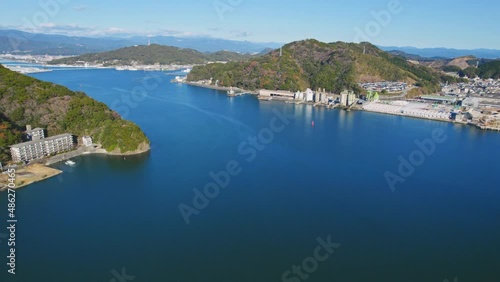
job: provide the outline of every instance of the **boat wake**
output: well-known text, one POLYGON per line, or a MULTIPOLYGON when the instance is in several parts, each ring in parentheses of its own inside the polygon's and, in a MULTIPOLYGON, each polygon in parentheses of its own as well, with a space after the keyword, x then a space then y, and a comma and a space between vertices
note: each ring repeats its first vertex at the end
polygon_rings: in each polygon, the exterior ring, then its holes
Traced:
POLYGON ((160 101, 165 102, 176 104, 192 109, 196 111, 204 114, 215 120, 220 121, 225 121, 237 126, 240 128, 244 129, 243 135, 244 134, 256 134, 255 130, 252 129, 242 122, 228 116, 222 115, 214 112, 208 111, 192 105, 185 103, 169 99, 163 99, 147 95, 148 98, 160 101))

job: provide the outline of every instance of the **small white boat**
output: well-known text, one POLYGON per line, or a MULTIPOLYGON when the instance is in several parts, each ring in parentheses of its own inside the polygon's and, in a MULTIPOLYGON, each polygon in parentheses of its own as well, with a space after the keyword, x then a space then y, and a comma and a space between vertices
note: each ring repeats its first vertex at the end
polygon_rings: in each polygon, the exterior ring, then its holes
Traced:
POLYGON ((64 163, 69 166, 73 166, 77 164, 75 162, 71 160, 68 160, 64 163))

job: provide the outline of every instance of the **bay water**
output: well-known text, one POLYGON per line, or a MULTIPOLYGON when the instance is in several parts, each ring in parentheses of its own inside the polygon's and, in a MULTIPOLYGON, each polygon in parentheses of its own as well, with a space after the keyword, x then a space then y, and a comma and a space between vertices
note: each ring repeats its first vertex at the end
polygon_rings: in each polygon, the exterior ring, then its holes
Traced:
MULTIPOLYGON (((16 191, 16 276, 7 273, 7 240, 0 236, 0 281, 176 281, 181 282, 264 281, 452 281, 500 281, 500 165, 500 134, 462 125, 364 112, 350 112, 276 102, 262 102, 251 96, 228 97, 222 92, 169 82, 181 72, 118 71, 111 69, 56 69, 51 72, 32 74, 35 78, 56 83, 87 94, 117 111, 125 118, 137 123, 151 140, 152 152, 138 156, 117 157, 92 155, 75 158, 76 166, 71 168, 61 163, 53 166, 65 172, 61 175, 16 191), (204 190, 207 186, 211 193, 208 198, 204 190)), ((0 193, 0 225, 7 226, 7 193, 0 193)), ((8 234, 5 226, 0 233, 8 234)))

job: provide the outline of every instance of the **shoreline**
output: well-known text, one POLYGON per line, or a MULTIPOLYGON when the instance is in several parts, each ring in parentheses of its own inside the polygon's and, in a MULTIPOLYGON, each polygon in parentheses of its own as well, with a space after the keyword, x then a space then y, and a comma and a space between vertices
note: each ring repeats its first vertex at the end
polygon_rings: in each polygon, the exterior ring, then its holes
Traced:
MULTIPOLYGON (((151 148, 149 144, 145 145, 141 144, 139 149, 135 151, 123 153, 109 152, 102 148, 86 147, 81 147, 69 152, 58 155, 37 161, 31 164, 16 167, 16 185, 15 190, 26 187, 32 184, 46 180, 64 173, 64 171, 51 167, 53 165, 76 157, 90 155, 104 155, 120 157, 140 155, 150 152, 151 148)), ((0 192, 7 190, 6 185, 5 187, 0 185, 0 192)), ((0 178, 5 178, 4 175, 0 175, 0 178)))
POLYGON ((143 147, 135 151, 123 153, 113 152, 109 152, 102 148, 96 147, 98 148, 92 147, 81 147, 69 152, 50 157, 46 159, 44 165, 48 166, 65 161, 71 158, 88 155, 96 154, 100 155, 117 156, 117 157, 122 156, 128 156, 141 155, 147 153, 151 150, 151 146, 148 144, 146 145, 142 144, 139 147, 143 147))
POLYGON ((411 115, 409 115, 398 113, 389 113, 377 111, 374 111, 366 109, 360 108, 355 108, 357 109, 352 109, 355 110, 364 111, 378 114, 382 114, 389 115, 405 117, 410 118, 420 119, 427 120, 444 122, 456 124, 468 125, 468 123, 455 121, 448 119, 443 119, 427 117, 411 115))
POLYGON ((391 112, 386 112, 367 109, 362 107, 356 106, 349 108, 344 108, 337 105, 331 106, 325 104, 319 103, 300 101, 296 101, 288 98, 278 99, 274 97, 270 99, 266 97, 263 99, 259 99, 259 100, 268 102, 269 101, 283 102, 287 104, 304 105, 310 105, 316 107, 323 107, 327 109, 337 109, 351 111, 364 111, 379 114, 398 116, 409 118, 413 118, 418 119, 427 120, 457 124, 468 126, 473 126, 476 128, 486 131, 500 131, 500 127, 495 127, 482 125, 471 122, 451 120, 451 119, 428 117, 408 114, 391 112))
POLYGON ((231 89, 237 93, 247 93, 253 95, 258 95, 258 92, 256 91, 252 91, 239 88, 235 87, 228 87, 211 85, 194 82, 183 81, 182 84, 209 89, 221 91, 230 91, 231 89))
POLYGON ((168 65, 111 65, 107 66, 101 65, 80 65, 58 64, 54 64, 45 63, 41 64, 46 67, 57 68, 63 68, 86 69, 114 69, 118 71, 173 71, 185 69, 191 69, 196 65, 174 65, 176 64, 168 65))
POLYGON ((467 126, 472 126, 478 129, 480 129, 486 131, 500 131, 500 127, 483 126, 481 125, 469 122, 462 122, 449 119, 444 119, 425 117, 419 116, 409 115, 394 113, 390 113, 375 111, 373 111, 365 109, 352 109, 355 110, 364 111, 379 114, 391 115, 396 116, 403 116, 401 117, 420 119, 427 120, 457 124, 467 126))
MULTIPOLYGON (((305 105, 321 106, 330 109, 344 109, 337 105, 333 106, 334 107, 325 104, 310 102, 300 101, 296 101, 292 99, 286 98, 280 99, 276 97, 269 97, 260 98, 258 92, 259 91, 249 91, 242 89, 234 87, 227 87, 210 85, 193 82, 184 81, 183 84, 209 89, 223 91, 228 91, 231 89, 236 92, 240 92, 247 93, 254 95, 261 101, 273 101, 284 102, 288 104, 305 105)), ((495 127, 482 125, 471 122, 459 121, 449 119, 433 117, 429 117, 407 114, 403 113, 387 112, 372 110, 357 106, 355 106, 344 110, 356 110, 370 112, 380 114, 385 114, 404 117, 413 118, 443 122, 472 126, 482 130, 489 131, 500 131, 500 127, 495 127)))
POLYGON ((469 122, 462 122, 449 119, 444 119, 428 117, 412 115, 403 114, 399 113, 392 113, 376 111, 360 108, 354 108, 350 110, 363 111, 364 111, 372 113, 388 115, 399 116, 407 118, 411 118, 425 120, 435 121, 440 122, 444 122, 453 124, 457 124, 467 126, 472 126, 485 131, 500 131, 500 126, 499 128, 484 126, 469 122))
MULTIPOLYGON (((32 62, 21 60, 11 59, 7 60, 4 58, 5 62, 25 63, 29 63, 34 65, 38 65, 46 69, 42 69, 35 67, 29 66, 9 66, 8 68, 14 71, 26 74, 44 72, 48 72, 53 71, 52 68, 65 68, 78 70, 83 69, 97 69, 95 70, 104 69, 113 69, 119 71, 174 71, 186 69, 191 69, 196 65, 174 65, 176 64, 168 65, 111 65, 107 66, 101 65, 88 65, 56 64, 50 64, 47 62, 32 62)), ((4 64, 1 61, 0 64, 4 64)))

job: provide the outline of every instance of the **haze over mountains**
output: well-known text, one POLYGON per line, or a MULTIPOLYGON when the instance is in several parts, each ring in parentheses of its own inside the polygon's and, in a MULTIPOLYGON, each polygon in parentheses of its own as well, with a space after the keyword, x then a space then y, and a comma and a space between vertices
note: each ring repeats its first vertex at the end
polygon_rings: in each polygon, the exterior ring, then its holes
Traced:
MULTIPOLYGON (((156 36, 149 38, 145 36, 138 36, 126 38, 114 37, 79 37, 49 34, 35 34, 17 30, 0 30, 0 53, 8 53, 42 55, 77 55, 115 50, 120 48, 147 44, 149 39, 150 43, 192 49, 202 52, 215 52, 223 50, 241 53, 259 53, 267 49, 275 49, 285 44, 280 42, 259 43, 244 41, 230 40, 206 37, 190 37, 156 36)), ((500 58, 500 50, 488 49, 476 49, 470 50, 442 48, 426 48, 383 46, 376 46, 385 51, 400 51, 409 54, 429 58, 439 57, 440 58, 453 58, 472 55, 478 58, 491 59, 495 59, 500 58)))
POLYGON ((384 46, 377 46, 381 49, 385 51, 400 51, 405 53, 419 56, 427 58, 454 58, 468 56, 473 56, 478 58, 491 59, 496 59, 500 58, 500 50, 488 49, 473 49, 469 50, 465 49, 439 48, 426 48, 406 47, 384 46))
POLYGON ((10 53, 40 55, 77 55, 115 50, 119 48, 128 47, 138 45, 145 45, 149 42, 156 44, 172 46, 182 48, 194 49, 200 52, 214 52, 223 50, 241 53, 259 53, 268 48, 278 48, 283 44, 277 43, 255 43, 247 41, 238 41, 221 39, 204 37, 189 37, 155 36, 153 37, 139 36, 127 38, 105 37, 93 38, 46 34, 36 34, 15 30, 0 30, 0 53, 10 53))

